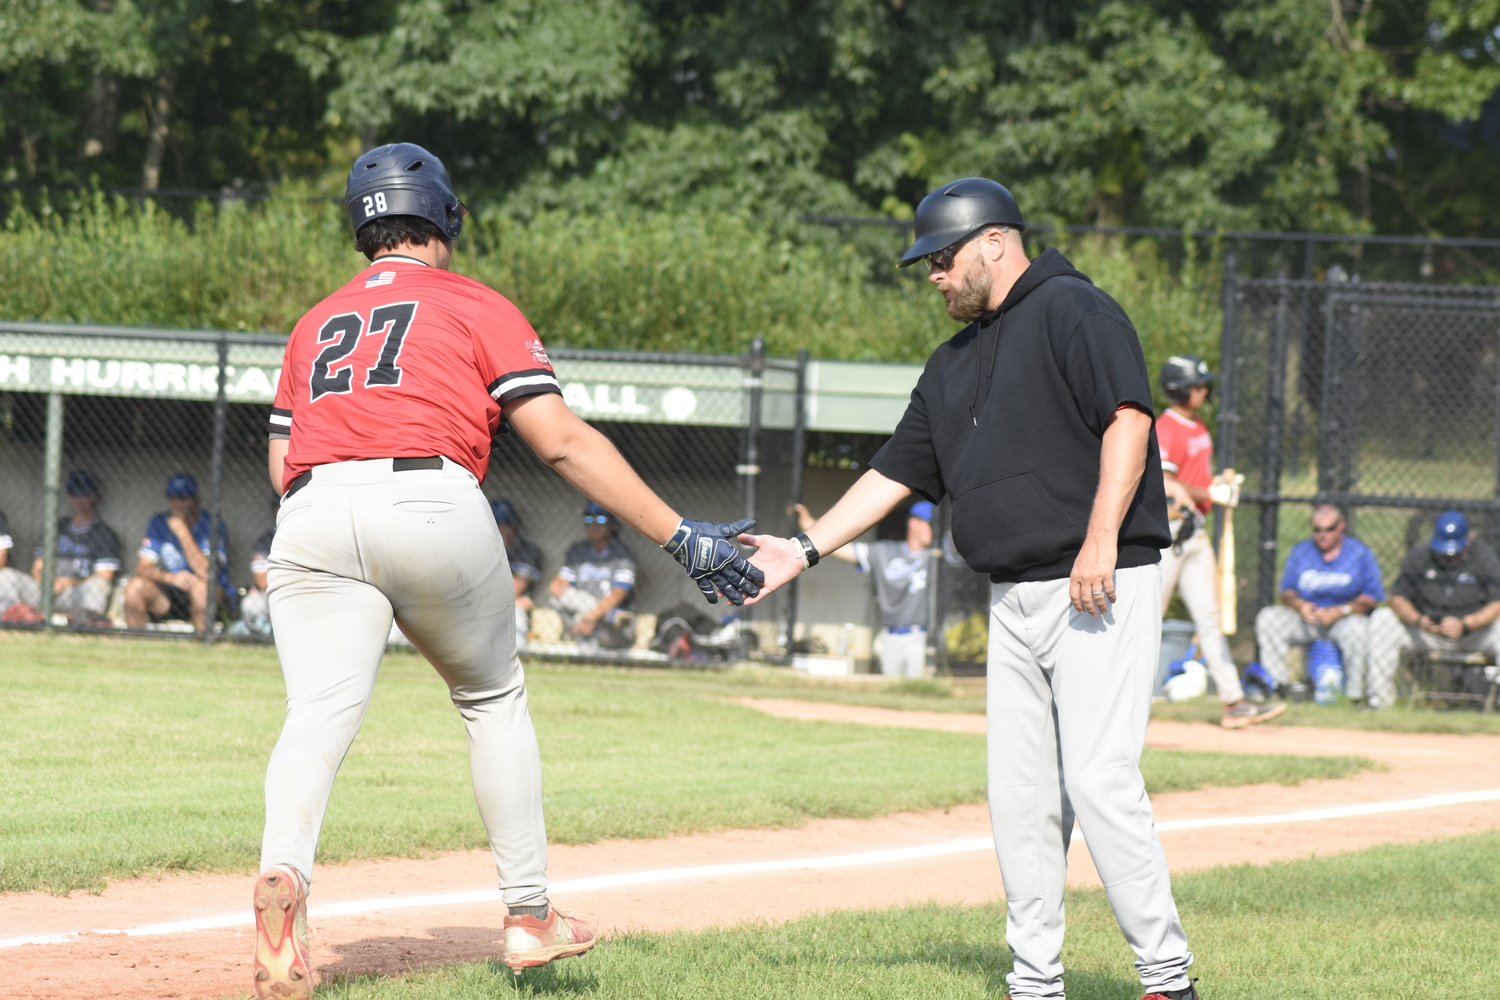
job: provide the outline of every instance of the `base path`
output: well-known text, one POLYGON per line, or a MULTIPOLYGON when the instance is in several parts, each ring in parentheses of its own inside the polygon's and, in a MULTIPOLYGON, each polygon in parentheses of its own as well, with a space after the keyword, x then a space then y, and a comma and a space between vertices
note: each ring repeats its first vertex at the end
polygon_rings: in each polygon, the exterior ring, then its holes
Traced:
MULTIPOLYGON (((604 931, 689 929, 756 918, 778 920, 837 908, 882 907, 920 902, 979 903, 1002 893, 985 806, 969 805, 943 811, 861 820, 820 820, 797 829, 728 831, 651 841, 620 841, 552 848, 550 869, 557 903, 595 918, 604 931)), ((1210 725, 1152 722, 1147 743, 1157 748, 1235 752, 1370 756, 1390 769, 1343 780, 1168 793, 1152 797, 1173 871, 1331 854, 1386 842, 1409 842, 1500 828, 1500 801, 1483 793, 1500 789, 1500 736, 1417 735, 1263 726, 1231 733, 1210 725), (1322 810, 1337 818, 1299 818, 1294 823, 1263 820, 1322 810), (1336 816, 1371 803, 1379 812, 1336 816), (1203 825, 1233 819, 1235 826, 1203 825)), ((201 997, 249 990, 249 876, 172 875, 115 882, 99 896, 0 895, 0 959, 6 966, 0 997, 94 998, 201 997)), ((319 867, 311 899, 316 960, 323 974, 398 973, 417 965, 496 957, 503 911, 495 897, 490 853, 473 850, 421 860, 399 859, 319 867)), ((746 701, 754 708, 809 720, 983 731, 983 717, 790 702, 746 701)), ((1098 885, 1081 837, 1072 853, 1071 885, 1098 885)))

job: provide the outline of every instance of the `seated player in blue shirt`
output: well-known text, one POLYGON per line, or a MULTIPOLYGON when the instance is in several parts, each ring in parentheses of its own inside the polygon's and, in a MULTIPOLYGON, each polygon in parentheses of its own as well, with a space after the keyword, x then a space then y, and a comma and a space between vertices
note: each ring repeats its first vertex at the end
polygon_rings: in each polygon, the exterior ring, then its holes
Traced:
MULTIPOLYGON (((205 629, 207 582, 209 578, 211 515, 199 507, 197 482, 194 476, 180 473, 169 478, 165 493, 170 510, 152 517, 140 547, 134 576, 127 584, 124 597, 127 627, 142 628, 150 621, 187 618, 199 632, 205 629)), ((227 532, 221 523, 217 543, 219 606, 229 606, 227 532)))
POLYGON ((1341 508, 1331 504, 1318 504, 1311 509, 1312 537, 1295 544, 1287 558, 1281 584, 1283 606, 1267 606, 1258 613, 1255 624, 1260 660, 1277 684, 1284 686, 1289 682, 1286 660, 1290 646, 1306 646, 1319 639, 1330 639, 1342 650, 1347 694, 1352 698, 1364 697, 1369 647, 1369 612, 1385 598, 1380 568, 1372 551, 1357 539, 1345 535, 1346 519, 1341 508))

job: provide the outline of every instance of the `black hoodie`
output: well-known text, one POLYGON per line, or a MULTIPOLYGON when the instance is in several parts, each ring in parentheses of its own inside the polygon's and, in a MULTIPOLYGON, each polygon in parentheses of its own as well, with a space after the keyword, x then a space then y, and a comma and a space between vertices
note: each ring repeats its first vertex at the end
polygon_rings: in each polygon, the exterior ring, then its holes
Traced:
MULTIPOLYGON (((1151 386, 1138 336, 1122 308, 1052 248, 1029 264, 998 309, 965 328, 931 355, 895 434, 870 462, 873 468, 934 502, 951 495, 953 541, 970 566, 998 583, 1068 578, 1085 537, 1098 484, 1102 434, 1120 405, 1132 404, 1151 413, 1151 386)), ((1170 543, 1159 449, 1152 429, 1143 479, 1125 514, 1119 535, 1117 569, 1158 563, 1161 549, 1170 543)))

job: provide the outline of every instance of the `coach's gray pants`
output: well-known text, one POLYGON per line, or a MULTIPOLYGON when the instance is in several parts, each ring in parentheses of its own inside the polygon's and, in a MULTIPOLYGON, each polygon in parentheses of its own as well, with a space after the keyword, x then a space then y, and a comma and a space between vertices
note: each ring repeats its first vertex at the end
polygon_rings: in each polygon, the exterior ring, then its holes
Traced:
POLYGON ((1075 612, 1069 603, 1068 580, 993 585, 987 685, 989 805, 1008 906, 1007 941, 1014 953, 1014 971, 1007 977, 1012 998, 1061 997, 1066 855, 1076 816, 1126 941, 1137 955, 1136 965, 1146 992, 1186 988, 1192 959, 1172 896, 1168 871, 1139 767, 1160 643, 1161 568, 1155 565, 1116 571, 1117 603, 1102 619, 1075 612))
POLYGON ((268 767, 262 869, 288 863, 310 879, 321 824, 336 772, 366 713, 393 619, 445 680, 468 731, 475 796, 491 842, 505 902, 522 905, 545 894, 546 838, 543 820, 539 752, 528 710, 522 670, 514 652, 514 589, 504 548, 488 504, 471 473, 450 461, 440 470, 393 472, 389 458, 318 466, 310 483, 282 503, 268 573, 270 613, 288 693, 285 725, 268 767))
POLYGON ((1305 621, 1297 611, 1285 606, 1266 606, 1256 615, 1255 628, 1260 661, 1279 686, 1290 682, 1286 656, 1292 646, 1307 646, 1316 640, 1325 639, 1336 643, 1342 655, 1346 694, 1351 698, 1364 698, 1367 684, 1370 620, 1369 615, 1355 614, 1341 618, 1330 626, 1313 625, 1305 621))

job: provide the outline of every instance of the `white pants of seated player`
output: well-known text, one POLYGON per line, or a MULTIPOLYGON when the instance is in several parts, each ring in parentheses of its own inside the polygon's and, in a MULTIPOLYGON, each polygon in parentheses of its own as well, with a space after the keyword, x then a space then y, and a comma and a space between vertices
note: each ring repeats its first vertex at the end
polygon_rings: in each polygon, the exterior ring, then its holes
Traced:
POLYGON ((987 676, 989 806, 1007 902, 1007 942, 1014 953, 1014 971, 1007 977, 1011 998, 1062 997, 1066 857, 1076 816, 1120 927, 1133 952, 1145 992, 1187 988, 1191 956, 1172 895, 1168 870, 1139 768, 1160 644, 1160 568, 1153 565, 1116 572, 1117 602, 1101 619, 1076 612, 1069 603, 1068 580, 993 585, 987 676))
MULTIPOLYGON (((53 601, 54 613, 71 614, 86 612, 101 616, 106 613, 111 591, 111 582, 100 576, 93 575, 55 594, 53 601)), ((0 568, 0 612, 14 603, 24 603, 36 608, 40 606, 40 585, 31 577, 11 567, 0 568)))
MULTIPOLYGON (((1166 613, 1174 588, 1180 593, 1197 630, 1199 654, 1215 684, 1219 697, 1227 704, 1238 702, 1244 697, 1238 673, 1222 630, 1218 597, 1219 575, 1211 540, 1206 530, 1200 527, 1183 546, 1181 555, 1176 554, 1171 546, 1162 550, 1162 616, 1166 613)), ((1173 522, 1175 536, 1177 522, 1173 522)))
POLYGON ((0 613, 13 604, 22 603, 35 607, 39 606, 40 594, 39 584, 30 576, 12 567, 2 567, 0 571, 0 613))
POLYGON ((925 676, 927 655, 927 635, 924 629, 915 629, 901 634, 884 629, 879 638, 879 647, 876 651, 879 658, 882 675, 906 678, 921 678, 925 676))
POLYGON ((1369 639, 1370 644, 1368 677, 1365 692, 1368 705, 1379 708, 1387 708, 1394 704, 1396 696, 1395 680, 1402 652, 1418 647, 1429 650, 1474 652, 1479 650, 1500 656, 1500 623, 1466 633, 1457 640, 1423 631, 1414 626, 1408 626, 1387 606, 1375 610, 1370 616, 1369 639))
POLYGON ((388 459, 319 466, 310 483, 282 504, 269 567, 270 614, 287 688, 287 716, 267 772, 262 869, 288 863, 310 879, 320 829, 336 772, 366 713, 394 615, 406 635, 444 679, 468 732, 474 793, 488 833, 506 904, 525 904, 545 894, 547 853, 538 746, 528 711, 523 671, 514 654, 514 590, 504 548, 487 501, 471 474, 449 461, 442 469, 393 473, 388 459))
POLYGON ((1342 657, 1346 694, 1352 698, 1363 698, 1367 689, 1370 619, 1368 615, 1357 614, 1344 617, 1330 626, 1313 625, 1305 621, 1297 611, 1285 606, 1267 606, 1256 615, 1255 629, 1260 661, 1278 685, 1290 683, 1286 657, 1292 646, 1307 646, 1317 640, 1330 640, 1338 646, 1342 657))

